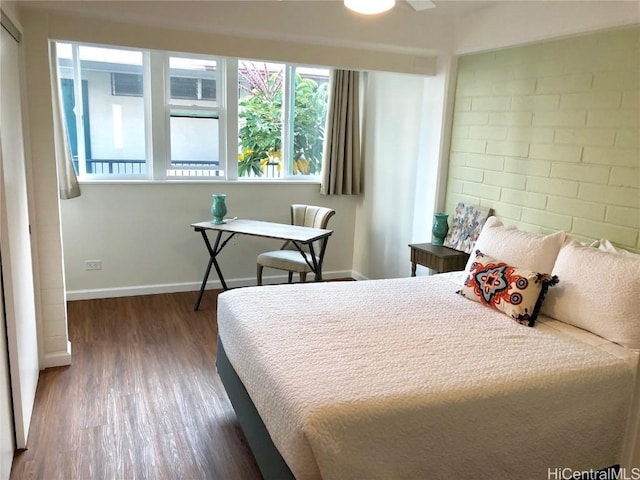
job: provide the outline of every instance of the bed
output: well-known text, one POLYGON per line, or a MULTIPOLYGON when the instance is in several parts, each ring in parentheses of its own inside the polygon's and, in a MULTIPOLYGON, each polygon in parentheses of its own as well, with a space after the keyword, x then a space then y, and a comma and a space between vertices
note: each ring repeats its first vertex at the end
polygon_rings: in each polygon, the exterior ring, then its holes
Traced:
MULTIPOLYGON (((593 331, 557 319, 567 292, 548 296, 549 308, 538 315, 534 329, 506 317, 504 312, 458 295, 470 272, 401 279, 285 285, 231 290, 220 295, 218 303, 218 370, 265 478, 329 479, 350 478, 547 478, 548 468, 564 467, 582 471, 619 464, 639 353, 626 341, 636 342, 634 327, 628 332, 614 328, 613 337, 621 333, 623 341, 614 342, 593 331)), ((543 256, 530 245, 520 263, 553 271, 565 242, 564 233, 553 240, 558 246, 550 265, 539 264, 543 256)), ((498 241, 499 253, 510 261, 515 257, 498 241)), ((492 243, 481 235, 477 244, 490 252, 492 243)))

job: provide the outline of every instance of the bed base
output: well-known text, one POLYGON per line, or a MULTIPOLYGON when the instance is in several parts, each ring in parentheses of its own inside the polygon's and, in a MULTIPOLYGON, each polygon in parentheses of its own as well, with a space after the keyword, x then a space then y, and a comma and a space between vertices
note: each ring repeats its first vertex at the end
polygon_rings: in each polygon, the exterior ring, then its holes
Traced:
POLYGON ((254 457, 265 480, 295 480, 294 476, 274 444, 262 420, 245 387, 235 371, 226 354, 220 337, 218 337, 217 348, 216 367, 223 384, 254 457))

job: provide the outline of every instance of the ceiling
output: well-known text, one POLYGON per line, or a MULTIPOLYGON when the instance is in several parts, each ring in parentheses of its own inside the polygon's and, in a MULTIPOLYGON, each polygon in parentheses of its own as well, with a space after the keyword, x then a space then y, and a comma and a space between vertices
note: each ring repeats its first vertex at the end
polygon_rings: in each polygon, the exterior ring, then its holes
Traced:
POLYGON ((434 0, 435 8, 416 11, 404 0, 398 0, 396 5, 391 11, 370 17, 353 13, 344 6, 342 0, 192 0, 146 1, 142 0, 116 1, 94 0, 17 0, 20 5, 62 13, 144 25, 239 36, 378 50, 419 55, 429 55, 447 51, 451 48, 455 18, 507 1, 478 1, 434 0))

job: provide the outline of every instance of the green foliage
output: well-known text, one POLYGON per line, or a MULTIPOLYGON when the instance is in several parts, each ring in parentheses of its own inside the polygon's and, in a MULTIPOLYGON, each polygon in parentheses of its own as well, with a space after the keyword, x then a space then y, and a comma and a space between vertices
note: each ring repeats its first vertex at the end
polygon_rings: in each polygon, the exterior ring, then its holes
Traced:
MULTIPOLYGON (((241 108, 239 116, 246 121, 239 131, 241 152, 238 157, 239 162, 238 171, 239 176, 262 176, 267 163, 277 162, 278 172, 282 166, 281 152, 282 146, 282 122, 281 118, 283 95, 281 72, 274 73, 246 67, 240 71, 240 76, 249 86, 243 88, 250 93, 239 104, 241 108)), ((295 82, 295 94, 293 144, 293 174, 316 174, 320 172, 321 166, 328 93, 328 84, 319 85, 312 79, 304 78, 296 73, 295 82)))

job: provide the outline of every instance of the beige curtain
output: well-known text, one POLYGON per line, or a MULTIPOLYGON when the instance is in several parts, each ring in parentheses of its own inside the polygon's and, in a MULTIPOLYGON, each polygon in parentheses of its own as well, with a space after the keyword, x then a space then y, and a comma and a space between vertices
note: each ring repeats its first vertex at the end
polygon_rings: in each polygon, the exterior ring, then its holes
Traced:
POLYGON ((330 195, 359 195, 361 190, 361 173, 359 109, 359 73, 353 71, 333 70, 331 78, 331 89, 329 97, 329 110, 325 135, 322 175, 321 194, 330 195))
POLYGON ((81 193, 74 168, 72 154, 70 146, 66 124, 64 117, 61 89, 59 88, 58 61, 56 46, 55 42, 50 42, 50 67, 51 87, 53 111, 54 143, 58 180, 59 195, 61 199, 71 199, 80 196, 81 193))

